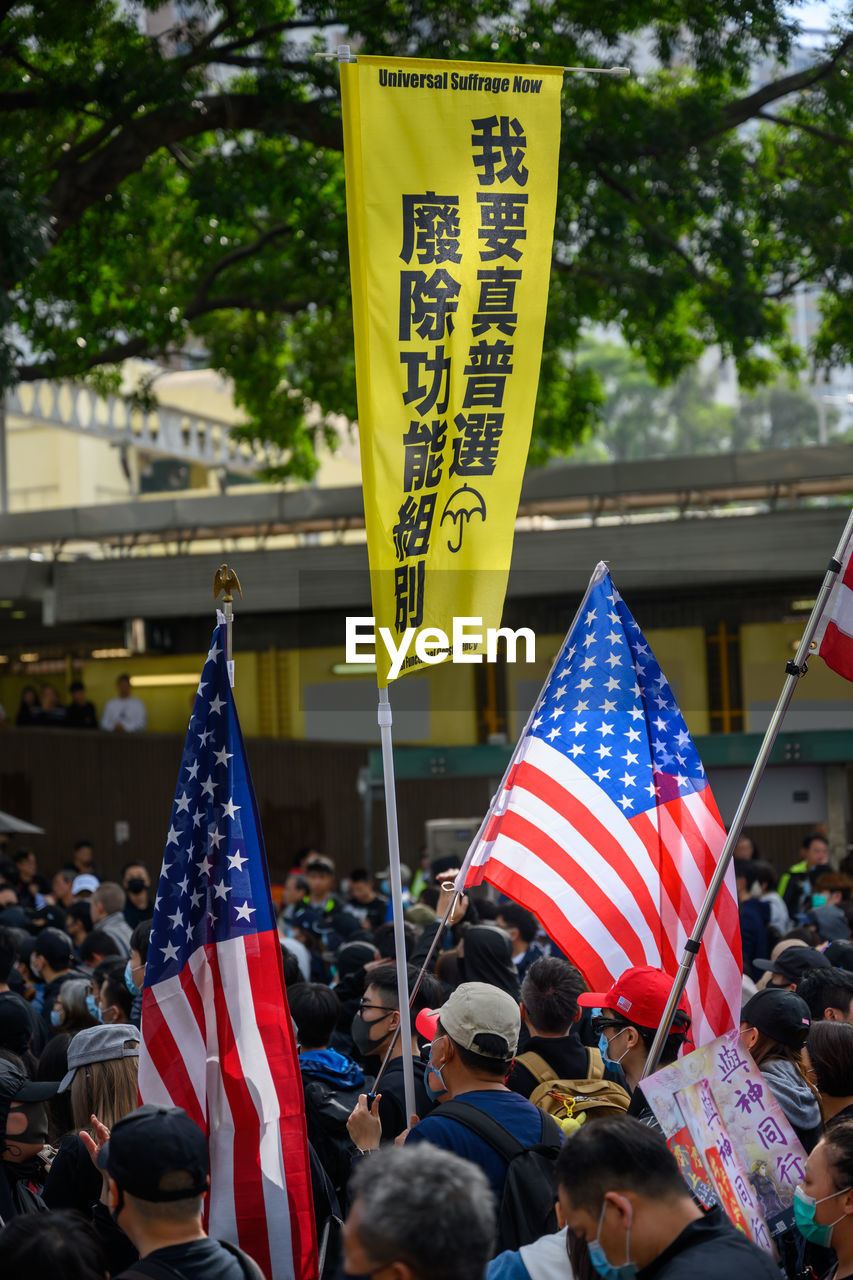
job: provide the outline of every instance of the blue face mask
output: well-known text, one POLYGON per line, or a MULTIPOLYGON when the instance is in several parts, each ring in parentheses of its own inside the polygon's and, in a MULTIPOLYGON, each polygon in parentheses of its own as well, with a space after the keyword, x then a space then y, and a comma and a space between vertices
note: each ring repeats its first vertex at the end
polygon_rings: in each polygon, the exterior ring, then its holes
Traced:
MULTIPOLYGON (((613 1066, 618 1066, 629 1050, 627 1048, 617 1059, 613 1059, 610 1055, 609 1050, 609 1044, 604 1032, 602 1031, 599 1038, 599 1048, 604 1062, 613 1066)), ((613 1038, 615 1041, 622 1032, 618 1032, 613 1038)))
POLYGON ((795 1188, 793 1206, 796 1225, 802 1236, 807 1240, 829 1248, 833 1227, 847 1215, 843 1214, 828 1225, 819 1224, 814 1220, 817 1205, 851 1190, 849 1187, 816 1200, 805 1192, 800 1185, 795 1188))
POLYGON ((124 977, 125 985, 132 996, 136 997, 143 995, 142 988, 137 987, 132 978, 132 969, 130 960, 127 961, 124 977))
POLYGON ((431 1101, 438 1102, 439 1098, 447 1091, 447 1087, 440 1070, 434 1065, 432 1057, 432 1046, 431 1048, 426 1070, 424 1076, 424 1084, 426 1092, 431 1101), (441 1088, 437 1090, 430 1085, 430 1074, 434 1075, 440 1083, 441 1088))
POLYGON ((587 1244, 591 1264, 602 1280, 634 1280, 637 1275, 637 1267, 628 1258, 631 1224, 628 1225, 625 1244, 626 1262, 619 1266, 612 1265, 608 1260, 600 1242, 600 1234, 607 1203, 605 1200, 600 1215, 596 1239, 587 1244))
POLYGON ((61 1027, 63 1020, 63 1013, 61 1010, 51 1009, 50 1014, 50 1024, 55 1027, 61 1027))
POLYGON ((86 997, 86 1004, 89 1014, 96 1022, 100 1023, 102 1020, 100 1010, 92 994, 88 993, 86 997))

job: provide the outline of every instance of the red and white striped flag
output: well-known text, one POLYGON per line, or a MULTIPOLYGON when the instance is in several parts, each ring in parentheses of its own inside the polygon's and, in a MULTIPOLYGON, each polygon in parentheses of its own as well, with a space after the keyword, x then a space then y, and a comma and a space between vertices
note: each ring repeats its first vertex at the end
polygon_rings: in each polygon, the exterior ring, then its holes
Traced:
POLYGON ((853 681, 853 558, 853 534, 851 534, 844 553, 841 567, 834 587, 814 635, 814 641, 818 653, 830 668, 848 680, 853 681))
MULTIPOLYGON (((580 610, 514 754, 510 771, 457 880, 457 888, 486 880, 534 913, 549 935, 577 965, 592 990, 605 990, 629 967, 651 965, 674 975, 723 848, 726 834, 695 747, 663 673, 603 565, 598 564, 580 610)), ((730 866, 686 987, 697 1047, 737 1025, 741 1001, 742 958, 734 870, 730 866)))
POLYGON ((302 1086, 292 1025, 284 990, 282 963, 257 810, 223 650, 224 632, 217 627, 201 679, 189 725, 158 888, 143 991, 139 1076, 141 1101, 183 1108, 208 1136, 212 1177, 207 1213, 209 1234, 239 1246, 253 1257, 270 1280, 312 1280, 317 1274, 317 1251, 302 1086))

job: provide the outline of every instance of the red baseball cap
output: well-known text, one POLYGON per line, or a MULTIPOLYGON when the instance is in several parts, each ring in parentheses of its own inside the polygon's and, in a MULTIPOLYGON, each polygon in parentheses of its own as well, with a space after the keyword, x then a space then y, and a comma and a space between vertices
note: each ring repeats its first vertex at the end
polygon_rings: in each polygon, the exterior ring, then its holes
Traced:
MULTIPOLYGON (((578 998, 579 1006, 613 1010, 629 1021, 640 1027, 650 1029, 658 1027, 673 986, 673 978, 660 969, 649 966, 640 966, 625 970, 607 992, 584 992, 578 998)), ((687 1008, 682 997, 677 1009, 689 1019, 687 1008)))

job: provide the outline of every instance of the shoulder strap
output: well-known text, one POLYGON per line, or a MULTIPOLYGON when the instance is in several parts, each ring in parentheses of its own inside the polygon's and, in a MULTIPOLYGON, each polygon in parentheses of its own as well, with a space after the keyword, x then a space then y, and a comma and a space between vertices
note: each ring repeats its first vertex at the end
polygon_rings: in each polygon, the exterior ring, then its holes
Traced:
POLYGON ((542 1109, 542 1125, 540 1139, 540 1145, 550 1147, 555 1146, 559 1148, 562 1144, 565 1135, 563 1130, 559 1123, 547 1112, 542 1109))
POLYGON ((588 1061, 588 1067, 587 1078, 591 1081, 597 1081, 604 1078, 604 1064, 603 1057, 599 1049, 594 1047, 587 1047, 588 1061))
POLYGON ((454 1119, 476 1134, 495 1150, 507 1163, 514 1157, 526 1149, 502 1124, 476 1106, 457 1100, 452 1100, 443 1104, 432 1114, 436 1118, 444 1117, 454 1119))
POLYGON ((527 1069, 539 1083, 557 1079, 557 1075, 549 1066, 542 1056, 534 1051, 527 1051, 516 1058, 516 1063, 521 1065, 527 1069))
POLYGON ((225 1240, 217 1241, 228 1253, 236 1258, 242 1269, 245 1280, 264 1280, 264 1273, 256 1262, 240 1248, 225 1240))

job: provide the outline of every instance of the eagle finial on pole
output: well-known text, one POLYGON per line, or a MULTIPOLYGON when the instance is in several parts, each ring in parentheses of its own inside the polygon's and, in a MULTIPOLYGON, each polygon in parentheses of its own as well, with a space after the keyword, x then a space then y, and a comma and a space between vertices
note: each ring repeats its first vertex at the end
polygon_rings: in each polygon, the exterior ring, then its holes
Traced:
POLYGON ((242 600, 242 590, 237 573, 226 564, 221 564, 214 575, 214 600, 223 592, 223 608, 226 625, 226 657, 233 687, 233 651, 232 634, 233 612, 233 592, 237 590, 242 600))

